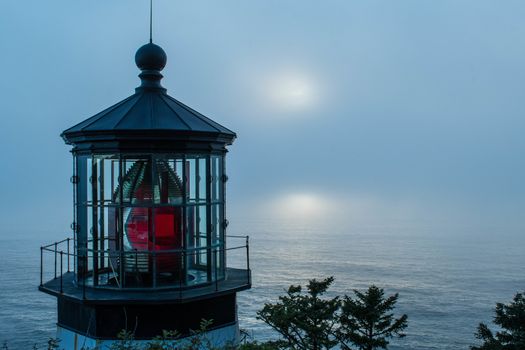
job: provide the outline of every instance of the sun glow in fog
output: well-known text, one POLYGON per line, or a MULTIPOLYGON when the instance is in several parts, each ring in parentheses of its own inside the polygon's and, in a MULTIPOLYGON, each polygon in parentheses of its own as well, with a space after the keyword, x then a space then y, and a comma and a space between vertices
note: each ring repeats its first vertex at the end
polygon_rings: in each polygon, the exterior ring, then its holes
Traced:
POLYGON ((284 107, 295 108, 306 107, 312 104, 314 99, 314 90, 311 82, 303 77, 297 76, 281 76, 273 80, 269 86, 270 90, 270 96, 274 102, 284 107))
POLYGON ((303 111, 314 106, 318 101, 317 83, 306 73, 294 72, 284 72, 269 75, 262 84, 261 89, 262 94, 272 107, 287 112, 303 111))
POLYGON ((239 65, 236 76, 245 96, 246 101, 250 107, 250 115, 255 116, 254 120, 275 122, 275 119, 282 120, 294 120, 315 117, 317 109, 326 103, 327 99, 330 95, 328 90, 330 86, 317 67, 301 58, 284 58, 280 61, 270 57, 254 61, 247 61, 239 65))

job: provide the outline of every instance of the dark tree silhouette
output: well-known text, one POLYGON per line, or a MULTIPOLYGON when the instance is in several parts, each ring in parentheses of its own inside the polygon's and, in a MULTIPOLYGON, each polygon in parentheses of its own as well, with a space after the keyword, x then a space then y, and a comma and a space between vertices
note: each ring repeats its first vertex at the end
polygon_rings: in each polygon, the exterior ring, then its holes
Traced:
POLYGON ((265 322, 282 335, 287 346, 292 349, 309 350, 316 350, 331 349, 338 343, 333 335, 337 322, 336 313, 340 306, 339 298, 321 298, 335 279, 330 277, 320 281, 310 280, 307 286, 307 293, 302 293, 301 286, 290 286, 285 296, 279 297, 279 302, 274 304, 268 303, 257 313, 259 318, 265 322))
POLYGON ((407 326, 407 315, 403 315, 396 319, 391 312, 394 308, 398 298, 398 293, 386 298, 384 296, 384 290, 371 285, 365 293, 354 290, 355 299, 347 296, 344 297, 340 319, 340 327, 337 333, 343 350, 348 350, 352 349, 351 344, 362 350, 387 349, 389 343, 388 339, 395 337, 403 337, 406 335, 402 332, 407 326))
POLYGON ((494 323, 502 329, 494 334, 486 324, 480 323, 475 337, 483 341, 482 346, 471 346, 471 350, 521 350, 525 349, 525 298, 523 293, 517 293, 510 304, 506 305, 501 303, 496 303, 494 323))

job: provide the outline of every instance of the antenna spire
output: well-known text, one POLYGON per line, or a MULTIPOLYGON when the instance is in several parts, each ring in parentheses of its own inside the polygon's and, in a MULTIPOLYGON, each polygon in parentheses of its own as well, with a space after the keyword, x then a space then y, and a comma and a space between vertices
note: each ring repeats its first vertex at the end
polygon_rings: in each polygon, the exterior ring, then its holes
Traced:
POLYGON ((152 14, 153 10, 153 0, 150 0, 150 35, 149 42, 152 43, 152 24, 153 18, 152 14))

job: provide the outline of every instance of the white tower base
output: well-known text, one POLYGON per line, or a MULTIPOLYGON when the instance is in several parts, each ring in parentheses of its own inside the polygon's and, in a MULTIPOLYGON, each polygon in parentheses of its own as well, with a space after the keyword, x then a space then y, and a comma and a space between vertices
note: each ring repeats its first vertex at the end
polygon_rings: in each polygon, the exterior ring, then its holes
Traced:
MULTIPOLYGON (((109 350, 112 344, 120 342, 118 340, 107 340, 95 339, 87 336, 81 335, 75 332, 59 326, 57 326, 57 337, 60 341, 59 346, 59 350, 109 350)), ((238 345, 240 339, 240 335, 238 323, 236 323, 226 326, 209 330, 203 334, 199 335, 182 338, 173 342, 173 344, 178 344, 182 345, 188 342, 194 337, 198 336, 203 338, 205 344, 208 343, 215 347, 220 347, 228 345, 238 345)), ((133 342, 139 345, 145 345, 152 340, 137 340, 133 342)))

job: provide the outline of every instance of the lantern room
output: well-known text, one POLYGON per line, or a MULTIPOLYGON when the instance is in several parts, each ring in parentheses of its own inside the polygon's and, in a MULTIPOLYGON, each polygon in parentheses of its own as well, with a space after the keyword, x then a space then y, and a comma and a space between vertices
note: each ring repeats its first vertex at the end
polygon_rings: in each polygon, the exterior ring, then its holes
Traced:
POLYGON ((67 143, 73 145, 74 166, 75 220, 77 259, 77 283, 113 288, 136 287, 171 287, 194 286, 222 279, 225 275, 225 230, 227 223, 225 218, 224 186, 227 178, 224 173, 224 158, 227 146, 233 142, 236 134, 207 118, 169 96, 160 84, 161 72, 166 62, 166 54, 160 46, 150 43, 138 49, 135 58, 142 82, 135 95, 63 132, 62 136, 67 143))
POLYGON ((235 292, 250 288, 251 280, 249 265, 247 237, 226 236, 225 186, 227 181, 225 169, 226 147, 233 143, 236 134, 168 95, 161 83, 163 69, 168 58, 162 48, 150 42, 136 52, 135 61, 140 71, 141 84, 131 96, 63 132, 61 136, 67 144, 72 146, 73 162, 73 237, 41 248, 41 290, 58 297, 58 324, 62 338, 113 339, 122 328, 133 323, 133 315, 141 321, 135 329, 137 339, 150 339, 166 329, 175 329, 183 333, 196 328, 202 319, 214 319, 218 330, 235 325, 233 332, 238 333, 235 299, 235 292), (106 326, 93 327, 93 317, 78 318, 72 315, 87 315, 94 311, 96 323, 106 326), (125 306, 126 310, 117 321, 112 311, 125 306), (177 316, 158 316, 171 308, 177 316), (227 264, 228 255, 233 255, 234 267, 227 264), (229 245, 230 240, 238 243, 229 245))

